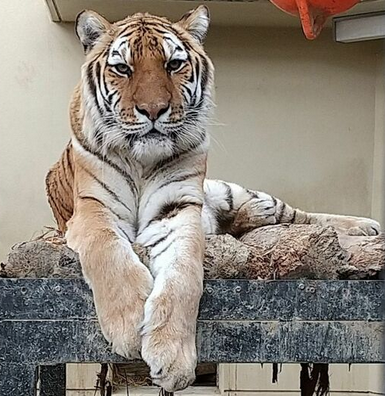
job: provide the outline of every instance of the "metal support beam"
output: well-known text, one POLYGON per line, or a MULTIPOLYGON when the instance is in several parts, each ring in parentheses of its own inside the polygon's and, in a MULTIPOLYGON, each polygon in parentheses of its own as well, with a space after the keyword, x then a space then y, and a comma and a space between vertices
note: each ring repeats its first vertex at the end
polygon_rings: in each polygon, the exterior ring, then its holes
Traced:
POLYGON ((343 43, 348 43, 380 39, 384 39, 385 35, 385 15, 383 11, 382 13, 370 13, 350 16, 346 16, 333 18, 333 32, 335 41, 343 43))

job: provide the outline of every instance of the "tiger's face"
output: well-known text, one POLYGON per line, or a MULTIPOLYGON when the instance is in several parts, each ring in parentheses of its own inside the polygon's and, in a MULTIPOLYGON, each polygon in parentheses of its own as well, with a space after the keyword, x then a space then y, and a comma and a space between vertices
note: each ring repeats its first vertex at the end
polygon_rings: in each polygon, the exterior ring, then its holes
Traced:
POLYGON ((76 28, 78 36, 83 44, 87 57, 82 69, 82 96, 85 113, 84 134, 93 146, 106 153, 110 150, 130 151, 138 160, 160 159, 196 147, 206 141, 206 120, 211 107, 211 93, 213 81, 213 65, 203 49, 202 43, 209 25, 209 14, 206 7, 201 6, 185 15, 178 23, 172 23, 166 19, 146 14, 136 14, 116 23, 111 24, 99 15, 91 11, 85 11, 78 16, 76 28))

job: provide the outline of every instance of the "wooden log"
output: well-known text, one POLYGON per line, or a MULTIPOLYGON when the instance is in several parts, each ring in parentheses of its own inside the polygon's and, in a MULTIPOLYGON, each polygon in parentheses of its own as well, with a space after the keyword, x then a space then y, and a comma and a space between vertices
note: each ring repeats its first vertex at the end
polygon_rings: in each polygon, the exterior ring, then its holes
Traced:
MULTIPOLYGON (((229 235, 207 236, 204 264, 205 279, 277 279, 292 278, 335 279, 339 278, 358 279, 377 277, 383 267, 384 259, 384 236, 370 237, 360 237, 339 235, 333 228, 314 225, 274 225, 253 230, 237 239, 229 235)), ((77 255, 67 247, 63 238, 53 237, 18 244, 13 247, 6 262, 0 266, 0 277, 25 278, 78 278, 82 276, 81 269, 77 255)), ((138 363, 113 364, 113 379, 115 384, 143 385, 151 382, 147 365, 138 363)), ((215 364, 202 363, 197 366, 197 376, 215 373, 215 364)), ((146 266, 149 262, 146 249, 138 245, 134 245, 134 249, 146 266)), ((220 289, 231 295, 234 287, 227 285, 220 289)), ((253 296, 261 296, 262 290, 258 294, 254 291, 244 291, 244 293, 253 296)), ((206 310, 211 313, 211 319, 218 311, 218 306, 211 312, 209 305, 206 310)), ((90 298, 87 308, 93 306, 90 298)), ((242 319, 245 320, 247 314, 243 312, 242 319)), ((236 307, 244 307, 241 301, 236 307)), ((43 294, 46 299, 48 295, 47 291, 43 294)), ((78 316, 83 312, 77 310, 78 316)), ((35 297, 38 291, 34 290, 35 297)), ((210 362, 213 357, 207 358, 210 362)))
MULTIPOLYGON (((385 257, 384 248, 384 234, 375 237, 338 235, 334 228, 315 225, 288 225, 284 224, 259 228, 245 234, 238 239, 228 235, 208 236, 206 240, 206 252, 204 262, 205 279, 288 279, 299 278, 322 279, 357 279, 376 278, 383 269, 385 257)), ((1 263, 0 277, 22 278, 79 278, 82 274, 77 255, 65 245, 65 240, 55 237, 20 243, 13 247, 5 263, 1 263)), ((146 249, 134 243, 133 247, 145 265, 149 262, 146 249)))

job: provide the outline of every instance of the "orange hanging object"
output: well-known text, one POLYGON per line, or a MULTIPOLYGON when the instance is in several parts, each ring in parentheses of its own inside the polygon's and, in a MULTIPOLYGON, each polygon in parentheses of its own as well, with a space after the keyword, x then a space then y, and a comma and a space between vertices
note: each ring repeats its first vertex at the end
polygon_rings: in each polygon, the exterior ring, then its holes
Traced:
POLYGON ((312 40, 318 37, 328 17, 345 11, 349 9, 359 2, 359 0, 269 0, 275 5, 282 10, 293 15, 299 15, 304 33, 307 39, 312 40))

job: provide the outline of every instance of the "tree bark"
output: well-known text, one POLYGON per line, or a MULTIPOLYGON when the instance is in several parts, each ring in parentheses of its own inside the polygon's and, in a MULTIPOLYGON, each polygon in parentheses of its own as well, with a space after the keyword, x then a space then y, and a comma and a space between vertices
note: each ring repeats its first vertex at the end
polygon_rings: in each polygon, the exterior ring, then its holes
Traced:
MULTIPOLYGON (((257 228, 237 239, 229 235, 215 235, 206 237, 206 252, 204 262, 204 274, 207 279, 233 279, 237 278, 256 279, 287 279, 300 278, 323 279, 365 279, 378 277, 384 266, 385 255, 384 248, 384 234, 372 237, 339 235, 333 228, 314 225, 288 225, 284 224, 257 228)), ((39 278, 46 277, 69 278, 77 278, 82 276, 81 270, 77 254, 67 247, 63 238, 53 237, 45 237, 34 241, 19 243, 12 248, 5 263, 1 263, 0 277, 16 277, 39 278)), ((146 249, 134 243, 133 248, 145 265, 150 264, 146 249)))

